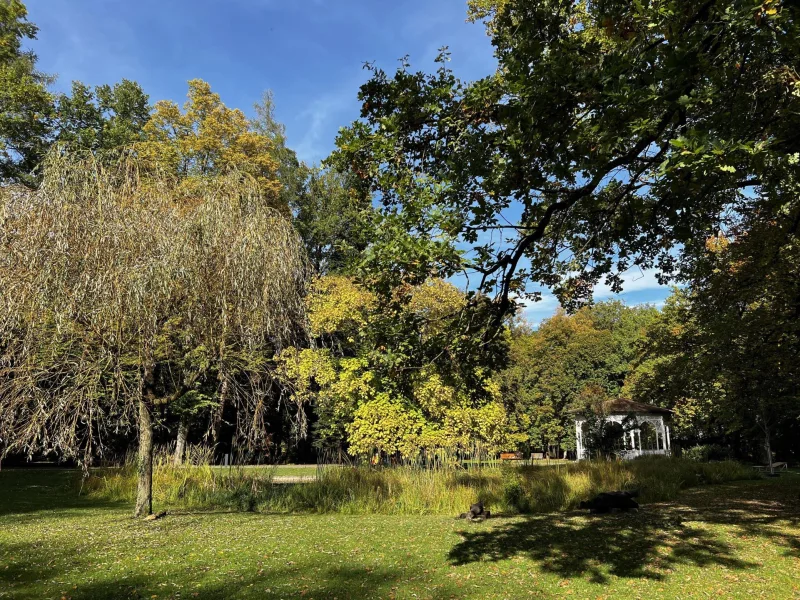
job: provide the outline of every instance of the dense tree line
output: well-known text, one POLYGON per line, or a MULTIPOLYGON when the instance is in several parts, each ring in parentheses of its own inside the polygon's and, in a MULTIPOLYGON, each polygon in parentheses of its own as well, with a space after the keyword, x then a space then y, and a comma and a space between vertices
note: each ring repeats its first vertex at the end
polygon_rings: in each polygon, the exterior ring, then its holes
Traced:
POLYGON ((766 452, 794 458, 800 409, 797 362, 800 308, 798 169, 800 97, 798 9, 790 3, 735 0, 594 3, 516 0, 472 0, 470 18, 484 22, 496 50, 498 71, 472 83, 455 79, 443 50, 435 73, 413 72, 405 62, 392 76, 375 67, 361 91, 362 118, 340 132, 336 149, 321 167, 303 164, 289 146, 268 91, 248 115, 225 105, 207 81, 191 80, 185 104, 152 100, 135 81, 91 87, 75 81, 69 94, 51 92, 52 78, 36 70, 36 55, 25 49, 37 32, 20 0, 0 0, 0 289, 0 450, 4 455, 48 453, 87 464, 138 443, 140 462, 139 514, 148 512, 153 443, 172 443, 178 464, 188 443, 203 442, 227 454, 234 446, 253 459, 312 458, 327 451, 406 460, 443 460, 464 452, 573 450, 575 413, 620 396, 673 409, 679 446, 713 443, 734 446, 741 457, 761 460, 766 452), (662 310, 592 300, 592 291, 600 281, 619 292, 624 272, 633 267, 658 270, 662 281, 680 284, 662 310), (519 319, 520 300, 537 301, 532 284, 551 288, 565 308, 534 329, 519 319), (459 274, 478 284, 466 292, 450 283, 459 274))
MULTIPOLYGON (((513 0, 471 0, 470 18, 485 23, 499 63, 497 72, 475 82, 460 82, 447 66, 448 54, 443 50, 435 73, 413 72, 406 60, 393 75, 373 67, 371 79, 361 88, 362 118, 340 134, 334 159, 359 175, 363 192, 381 198, 383 229, 397 234, 377 240, 369 258, 373 272, 393 278, 397 269, 420 276, 433 271, 445 277, 464 271, 478 280, 478 291, 493 298, 494 323, 501 328, 509 310, 532 282, 551 288, 569 311, 591 303, 592 290, 599 281, 621 290, 623 274, 632 267, 657 269, 662 281, 686 285, 684 310, 667 307, 679 323, 654 325, 664 344, 653 343, 631 388, 640 398, 669 406, 694 404, 699 418, 714 421, 723 438, 740 434, 767 446, 778 428, 787 441, 800 413, 794 355, 797 343, 798 279, 794 259, 800 226, 797 182, 800 151, 796 130, 800 104, 798 7, 792 2, 732 0, 598 3, 513 0), (407 244, 416 254, 392 251, 407 244)), ((781 451, 797 452, 789 443, 781 451)))
POLYGON ((561 455, 561 450, 575 450, 575 417, 598 402, 618 397, 639 351, 647 326, 657 318, 658 310, 650 306, 627 307, 617 300, 583 308, 571 316, 561 312, 543 322, 536 331, 524 326, 512 328, 510 366, 499 374, 502 396, 524 426, 529 446, 534 449, 561 455))
POLYGON ((253 119, 224 105, 207 82, 192 80, 184 107, 165 101, 153 103, 137 83, 129 81, 92 88, 75 81, 69 94, 50 93, 52 79, 35 71, 36 57, 22 46, 37 33, 20 1, 6 0, 0 3, 3 43, 4 93, 15 100, 2 102, 2 219, 0 278, 3 288, 1 325, 0 450, 4 455, 46 455, 90 465, 96 457, 120 457, 138 436, 140 482, 137 515, 150 511, 153 445, 173 441, 176 463, 182 460, 187 441, 208 440, 221 454, 236 446, 241 453, 262 458, 296 447, 286 434, 302 416, 289 410, 274 376, 275 354, 287 346, 308 343, 303 297, 310 273, 345 268, 362 239, 357 216, 362 209, 346 191, 345 176, 301 164, 286 144, 282 126, 275 121, 270 93, 255 107, 253 119))

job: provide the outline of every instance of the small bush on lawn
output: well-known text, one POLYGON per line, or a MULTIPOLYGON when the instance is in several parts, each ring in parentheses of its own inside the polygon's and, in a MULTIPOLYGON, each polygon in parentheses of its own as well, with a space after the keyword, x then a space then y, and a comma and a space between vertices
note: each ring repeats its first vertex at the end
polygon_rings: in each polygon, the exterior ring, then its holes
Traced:
POLYGON ((730 448, 715 444, 707 444, 703 445, 698 445, 687 449, 683 451, 683 458, 698 462, 721 461, 731 460, 732 456, 732 452, 730 448))

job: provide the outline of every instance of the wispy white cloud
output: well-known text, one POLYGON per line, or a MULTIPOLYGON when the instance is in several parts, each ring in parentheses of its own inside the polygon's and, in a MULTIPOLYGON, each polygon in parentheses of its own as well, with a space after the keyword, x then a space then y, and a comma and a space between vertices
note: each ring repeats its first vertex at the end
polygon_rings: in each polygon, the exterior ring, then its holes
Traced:
POLYGON ((334 112, 334 106, 324 99, 317 99, 300 114, 300 119, 307 123, 306 129, 300 141, 297 145, 296 151, 300 159, 309 163, 317 162, 324 157, 325 152, 324 148, 327 144, 327 140, 323 143, 323 132, 332 112, 334 112))
MULTIPOLYGON (((299 158, 308 163, 318 162, 326 157, 333 148, 335 136, 340 126, 345 125, 358 116, 358 109, 357 92, 359 84, 352 84, 343 86, 336 90, 331 91, 312 101, 306 108, 301 111, 296 119, 298 124, 302 123, 305 128, 295 148, 299 158)), ((290 138, 293 133, 289 131, 290 138)))
POLYGON ((670 287, 660 284, 657 278, 658 270, 654 269, 640 270, 642 269, 634 269, 627 272, 622 275, 623 289, 619 294, 614 293, 609 285, 605 283, 598 284, 594 291, 594 297, 599 300, 622 296, 632 293, 654 290, 661 290, 668 291, 670 287))
MULTIPOLYGON (((594 300, 599 301, 614 299, 619 299, 631 306, 650 305, 660 309, 665 305, 665 297, 670 293, 671 287, 662 285, 658 282, 657 275, 658 271, 654 269, 646 270, 633 270, 623 275, 623 291, 617 294, 612 291, 609 285, 603 283, 596 287, 594 293, 594 300)), ((560 305, 557 298, 549 291, 543 291, 541 300, 537 302, 516 298, 517 303, 522 306, 522 313, 524 317, 532 326, 537 327, 545 320, 555 315, 560 305)))
POLYGON ((519 298, 515 298, 516 302, 522 307, 522 315, 527 322, 533 327, 537 327, 545 320, 553 316, 556 312, 560 305, 558 299, 552 294, 547 291, 543 292, 540 300, 536 301, 519 298))

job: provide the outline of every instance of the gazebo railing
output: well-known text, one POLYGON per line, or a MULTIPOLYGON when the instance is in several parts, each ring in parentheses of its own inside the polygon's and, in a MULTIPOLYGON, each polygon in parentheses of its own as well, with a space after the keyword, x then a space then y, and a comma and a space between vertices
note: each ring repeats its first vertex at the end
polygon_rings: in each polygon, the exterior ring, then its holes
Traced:
MULTIPOLYGON (((622 443, 626 447, 617 449, 616 454, 624 460, 635 458, 641 456, 671 456, 670 428, 662 415, 653 415, 637 414, 635 418, 637 427, 623 434, 622 443), (650 430, 647 436, 654 436, 647 440, 641 431, 646 428, 650 430)), ((588 453, 583 444, 583 434, 582 427, 585 419, 576 419, 576 425, 577 461, 589 458, 588 453)), ((626 415, 611 415, 606 419, 611 422, 622 423, 630 417, 626 415)))

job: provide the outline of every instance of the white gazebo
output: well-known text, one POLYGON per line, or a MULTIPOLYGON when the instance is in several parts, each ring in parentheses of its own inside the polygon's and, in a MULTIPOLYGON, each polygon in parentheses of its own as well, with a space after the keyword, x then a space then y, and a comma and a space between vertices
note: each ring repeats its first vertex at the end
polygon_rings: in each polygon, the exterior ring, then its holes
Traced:
MULTIPOLYGON (((621 429, 624 421, 627 424, 635 423, 635 427, 623 433, 616 452, 618 456, 624 459, 631 459, 639 456, 650 455, 670 455, 671 451, 669 419, 671 414, 670 410, 655 406, 623 399, 618 399, 604 402, 602 412, 603 418, 610 422, 619 424, 621 429)), ((583 427, 586 421, 585 417, 576 417, 577 460, 589 458, 588 452, 583 443, 583 427)))

